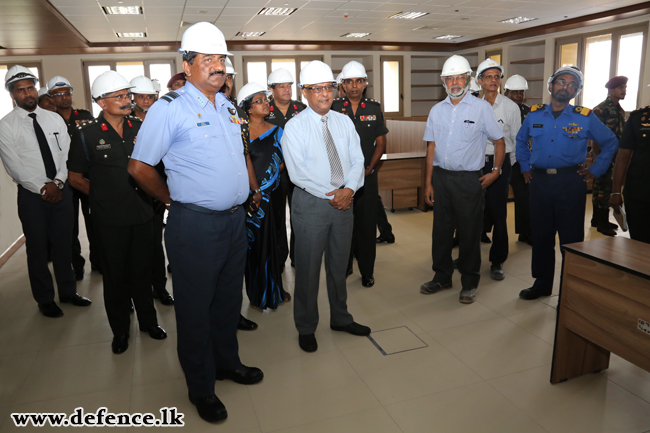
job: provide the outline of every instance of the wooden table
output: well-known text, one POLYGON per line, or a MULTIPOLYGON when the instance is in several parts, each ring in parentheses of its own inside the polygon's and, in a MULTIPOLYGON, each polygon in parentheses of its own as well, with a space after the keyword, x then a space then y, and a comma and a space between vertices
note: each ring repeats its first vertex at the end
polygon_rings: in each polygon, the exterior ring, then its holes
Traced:
POLYGON ((551 375, 551 383, 555 384, 575 377, 608 369, 610 351, 650 372, 650 244, 616 237, 564 245, 565 252, 551 375))

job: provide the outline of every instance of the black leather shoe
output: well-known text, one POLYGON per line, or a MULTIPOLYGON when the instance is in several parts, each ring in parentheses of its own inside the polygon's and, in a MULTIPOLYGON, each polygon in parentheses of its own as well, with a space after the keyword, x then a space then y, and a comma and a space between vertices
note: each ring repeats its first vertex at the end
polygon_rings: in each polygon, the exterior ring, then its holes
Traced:
POLYGON ((91 305, 92 301, 89 299, 82 296, 77 293, 73 295, 64 297, 60 297, 60 302, 65 303, 70 303, 75 306, 80 306, 82 307, 91 305))
POLYGON ((302 335, 302 333, 299 337, 299 345, 301 349, 307 352, 311 353, 316 351, 318 347, 317 341, 314 334, 308 334, 302 335))
POLYGON ((155 325, 148 328, 143 328, 145 327, 140 326, 140 331, 145 332, 147 332, 152 339, 161 340, 166 339, 167 335, 164 329, 157 325, 155 325))
POLYGON ((362 286, 367 287, 372 287, 375 283, 374 277, 373 276, 365 277, 367 276, 362 276, 362 286))
POLYGON ((111 345, 113 353, 116 354, 120 354, 125 352, 128 348, 129 333, 125 335, 115 336, 113 340, 111 345))
POLYGON ((522 290, 519 294, 519 298, 526 300, 534 300, 540 297, 545 296, 549 296, 553 293, 551 289, 544 289, 538 288, 533 286, 533 287, 526 289, 522 290))
POLYGON ((395 241, 395 236, 392 234, 389 235, 384 237, 383 235, 378 236, 376 239, 376 243, 381 243, 385 242, 389 244, 393 244, 395 241))
POLYGON ((54 318, 62 317, 64 314, 62 310, 58 306, 55 302, 49 302, 51 303, 39 304, 38 307, 41 312, 45 317, 54 318))
POLYGON ((446 283, 442 283, 436 282, 432 280, 425 283, 421 285, 420 292, 423 294, 434 294, 442 290, 452 288, 452 282, 446 283))
POLYGON ((341 326, 329 325, 332 330, 350 333, 350 334, 358 336, 366 336, 370 335, 371 331, 369 327, 359 324, 355 322, 353 322, 345 326, 341 326))
POLYGON ((198 415, 204 420, 208 422, 213 423, 225 420, 228 416, 226 408, 216 395, 209 397, 194 397, 189 395, 190 402, 197 407, 198 415))
POLYGON ((481 236, 481 241, 482 243, 491 244, 491 240, 490 239, 485 232, 481 236))
POLYGON ((526 243, 531 246, 532 246, 532 238, 530 235, 524 234, 520 234, 517 241, 526 243))
POLYGON ((82 280, 85 272, 83 267, 81 267, 79 268, 74 270, 74 272, 75 280, 78 281, 82 280))
POLYGON ((240 319, 239 320, 237 329, 240 330, 250 331, 258 328, 258 324, 252 321, 247 319, 242 315, 240 315, 240 319))
POLYGON ((264 375, 260 369, 255 367, 248 367, 242 364, 237 370, 230 370, 216 369, 216 379, 219 380, 229 379, 239 384, 250 385, 258 383, 263 379, 264 375))
POLYGON ((503 265, 501 264, 494 264, 494 262, 491 266, 490 277, 491 279, 499 281, 505 279, 505 274, 503 270, 503 265))
POLYGON ((174 305, 174 299, 170 293, 164 288, 160 290, 153 289, 153 298, 155 299, 159 299, 163 305, 168 306, 174 305))

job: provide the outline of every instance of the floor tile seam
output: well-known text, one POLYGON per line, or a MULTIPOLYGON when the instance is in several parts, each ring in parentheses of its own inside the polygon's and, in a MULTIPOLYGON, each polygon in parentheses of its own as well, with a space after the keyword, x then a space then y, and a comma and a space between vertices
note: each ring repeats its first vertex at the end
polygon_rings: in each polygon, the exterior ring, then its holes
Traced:
POLYGON ((607 380, 617 387, 622 389, 623 390, 647 404, 650 405, 650 401, 641 396, 638 395, 633 392, 622 385, 614 381, 608 377, 607 380))
MULTIPOLYGON (((363 384, 367 391, 372 395, 376 402, 379 407, 383 407, 383 405, 378 397, 372 390, 359 372, 352 364, 346 355, 343 350, 339 349, 340 354, 348 365, 363 384)), ((371 343, 372 345, 372 340, 371 343)), ((355 348, 350 348, 353 349, 355 348)))
POLYGON ((36 355, 32 357, 31 364, 27 370, 27 372, 19 386, 17 386, 14 392, 11 396, 11 400, 12 404, 9 406, 12 407, 15 403, 16 399, 26 382, 28 377, 29 377, 31 372, 34 367, 38 353, 36 353, 36 355))
POLYGON ((256 421, 260 432, 264 432, 264 430, 262 427, 259 415, 253 398, 251 394, 251 388, 250 386, 246 386, 246 391, 252 406, 255 416, 256 421))
MULTIPOLYGON (((503 318, 504 318, 521 330, 544 343, 552 348, 554 347, 554 345, 549 343, 540 337, 534 334, 530 331, 524 328, 518 324, 510 320, 509 316, 503 316, 503 318)), ((510 316, 515 316, 513 315, 512 315, 510 316)))
POLYGON ((344 414, 329 417, 296 425, 293 425, 289 427, 283 427, 275 428, 271 430, 265 430, 260 427, 260 431, 264 433, 272 433, 280 431, 285 431, 289 429, 312 425, 326 421, 333 420, 346 417, 356 413, 360 413, 381 408, 391 419, 402 433, 404 433, 386 410, 380 403, 380 406, 374 408, 359 410, 361 411, 352 412, 344 414))
MULTIPOLYGON (((473 325, 493 320, 502 319, 504 318, 502 317, 495 317, 497 318, 491 317, 493 318, 487 318, 461 324, 447 327, 438 329, 431 331, 427 331, 423 329, 423 330, 433 338, 436 339, 430 334, 443 331, 447 331, 461 327, 471 325, 473 325)), ((414 322, 417 326, 417 322, 414 321, 414 322)))

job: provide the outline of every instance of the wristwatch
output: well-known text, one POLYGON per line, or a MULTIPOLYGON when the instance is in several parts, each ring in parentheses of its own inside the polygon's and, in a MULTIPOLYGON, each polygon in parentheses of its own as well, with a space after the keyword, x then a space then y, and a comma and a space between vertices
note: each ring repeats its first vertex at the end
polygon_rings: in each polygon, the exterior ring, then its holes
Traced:
POLYGON ((502 169, 501 168, 493 167, 492 170, 495 171, 493 170, 497 170, 499 171, 499 175, 503 174, 502 173, 502 169))
POLYGON ((58 189, 62 190, 64 187, 64 183, 58 179, 54 179, 53 183, 54 182, 58 189))

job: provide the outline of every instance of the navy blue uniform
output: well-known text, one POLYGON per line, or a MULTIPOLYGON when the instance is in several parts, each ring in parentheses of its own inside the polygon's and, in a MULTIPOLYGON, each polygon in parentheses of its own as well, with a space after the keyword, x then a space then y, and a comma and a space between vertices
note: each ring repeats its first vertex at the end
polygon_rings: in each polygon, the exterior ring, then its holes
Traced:
POLYGON ((583 176, 577 173, 586 159, 588 139, 596 140, 601 146, 601 153, 589 169, 597 178, 603 175, 607 169, 618 146, 618 141, 614 133, 599 120, 589 109, 568 104, 556 119, 553 114, 552 105, 535 105, 526 118, 517 136, 517 147, 516 156, 523 173, 533 169, 530 185, 530 208, 533 242, 532 275, 536 280, 533 287, 537 288, 550 294, 553 284, 555 264, 555 234, 559 233, 560 245, 584 241, 584 219, 587 187, 583 176))

